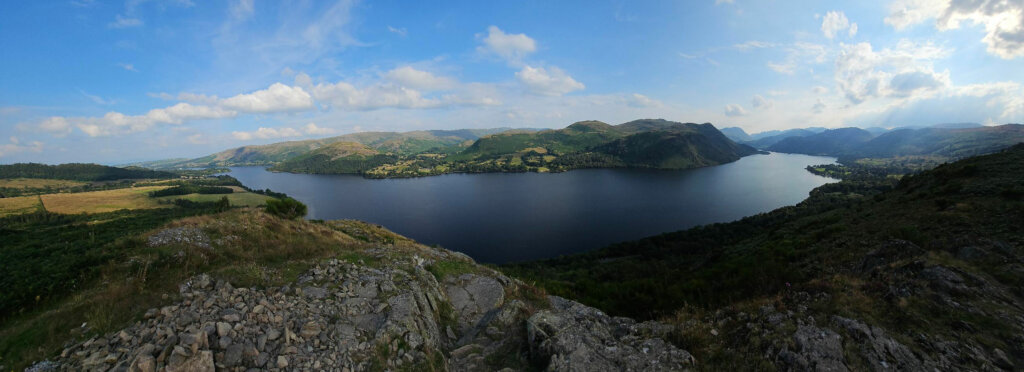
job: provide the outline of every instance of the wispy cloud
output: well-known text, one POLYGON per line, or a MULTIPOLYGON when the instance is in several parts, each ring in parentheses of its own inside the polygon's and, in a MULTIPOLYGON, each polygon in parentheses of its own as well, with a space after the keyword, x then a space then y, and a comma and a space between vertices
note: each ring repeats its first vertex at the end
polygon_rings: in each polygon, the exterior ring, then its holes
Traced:
POLYGON ((404 28, 396 28, 389 25, 388 24, 387 28, 389 32, 396 34, 402 37, 406 37, 407 35, 407 30, 404 28))
POLYGON ((109 28, 119 29, 142 26, 144 24, 142 20, 138 18, 127 17, 122 15, 118 14, 113 22, 108 23, 109 28))

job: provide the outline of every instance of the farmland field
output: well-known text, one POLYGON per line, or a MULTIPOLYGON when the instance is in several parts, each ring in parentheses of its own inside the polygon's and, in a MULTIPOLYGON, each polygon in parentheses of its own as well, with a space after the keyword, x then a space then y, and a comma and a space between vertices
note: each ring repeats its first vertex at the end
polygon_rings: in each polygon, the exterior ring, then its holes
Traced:
POLYGON ((79 186, 87 184, 87 182, 51 179, 39 179, 17 178, 12 179, 0 179, 0 188, 44 188, 48 187, 55 188, 63 188, 79 186))
POLYGON ((122 209, 136 209, 159 208, 170 206, 159 204, 157 199, 148 197, 149 192, 166 188, 165 186, 148 186, 102 191, 64 194, 49 194, 41 196, 46 209, 51 212, 66 214, 87 213, 98 213, 114 211, 122 209))
POLYGON ((0 198, 0 217, 31 212, 35 210, 38 206, 39 197, 32 195, 34 196, 29 196, 6 198, 0 198))

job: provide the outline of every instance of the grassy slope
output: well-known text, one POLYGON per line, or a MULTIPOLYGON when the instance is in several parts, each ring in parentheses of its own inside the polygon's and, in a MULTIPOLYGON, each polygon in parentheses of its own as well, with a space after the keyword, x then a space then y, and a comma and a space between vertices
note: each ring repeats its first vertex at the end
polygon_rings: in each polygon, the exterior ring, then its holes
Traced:
MULTIPOLYGON (((139 319, 147 309, 163 306, 178 300, 178 285, 196 274, 208 273, 216 279, 226 280, 238 287, 260 287, 279 286, 294 280, 321 259, 336 258, 371 266, 381 260, 406 259, 427 247, 376 225, 350 220, 324 222, 280 219, 257 209, 236 209, 226 212, 179 219, 166 223, 132 224, 143 229, 132 228, 106 244, 96 245, 87 257, 103 254, 102 259, 93 259, 88 267, 92 279, 81 283, 74 291, 48 300, 34 310, 10 317, 0 318, 0 360, 9 367, 17 368, 58 353, 69 339, 87 339, 92 336, 118 329, 139 319), (180 243, 153 247, 147 244, 147 237, 168 228, 198 229, 209 238, 209 248, 180 243)), ((439 277, 480 270, 479 266, 462 262, 438 262, 428 269, 439 277)), ((59 261, 71 253, 54 248, 44 262, 59 261)), ((5 282, 5 289, 13 285, 5 282)))
POLYGON ((139 165, 164 169, 195 167, 248 165, 265 165, 274 164, 293 159, 325 146, 339 142, 353 142, 365 145, 379 151, 405 155, 409 155, 433 149, 457 145, 468 140, 474 140, 482 136, 505 131, 509 128, 488 129, 437 130, 404 132, 362 132, 327 138, 284 142, 262 145, 245 146, 194 159, 190 159, 173 162, 169 161, 161 161, 141 163, 139 165))
POLYGON ((12 179, 0 179, 0 188, 65 188, 85 185, 87 182, 79 181, 64 180, 54 179, 41 179, 19 178, 14 178, 12 179))
MULTIPOLYGON (((1024 312, 1024 229, 1024 144, 1002 153, 972 158, 904 179, 897 189, 868 199, 818 193, 796 207, 788 207, 728 224, 717 224, 616 245, 588 254, 507 266, 506 270, 556 293, 602 308, 613 314, 642 317, 671 317, 682 310, 679 324, 713 320, 715 309, 741 309, 757 311, 757 306, 776 303, 776 307, 795 306, 787 297, 795 291, 806 291, 819 300, 810 305, 819 320, 827 324, 832 314, 853 317, 881 327, 923 353, 930 353, 912 341, 920 334, 1020 353, 1011 336, 1024 326, 1010 320, 1024 312), (924 269, 941 266, 959 272, 968 280, 966 289, 950 291, 922 283, 924 269), (952 296, 960 305, 952 307, 945 301, 952 296), (866 266, 880 259, 883 266, 866 266)), ((707 348, 707 359, 755 346, 753 341, 730 345, 725 339, 708 339, 690 349, 707 348)), ((733 357, 759 359, 765 350, 747 350, 751 355, 733 357)))

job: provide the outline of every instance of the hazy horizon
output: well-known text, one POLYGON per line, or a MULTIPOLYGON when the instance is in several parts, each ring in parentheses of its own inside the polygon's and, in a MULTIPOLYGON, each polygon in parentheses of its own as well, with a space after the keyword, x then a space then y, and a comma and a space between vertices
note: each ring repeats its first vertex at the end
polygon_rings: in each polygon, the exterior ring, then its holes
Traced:
POLYGON ((1024 122, 1024 64, 1024 5, 1007 2, 995 12, 976 4, 952 6, 943 1, 809 2, 764 3, 739 0, 708 0, 697 3, 558 2, 430 4, 357 1, 319 1, 285 5, 257 0, 198 2, 187 0, 72 1, 0 5, 0 46, 6 51, 0 71, 0 162, 91 162, 114 164, 173 158, 192 158, 244 145, 328 137, 356 132, 510 127, 559 128, 589 118, 614 124, 642 118, 714 124, 717 128, 740 127, 749 133, 804 127, 894 127, 969 122, 991 125, 1024 122))

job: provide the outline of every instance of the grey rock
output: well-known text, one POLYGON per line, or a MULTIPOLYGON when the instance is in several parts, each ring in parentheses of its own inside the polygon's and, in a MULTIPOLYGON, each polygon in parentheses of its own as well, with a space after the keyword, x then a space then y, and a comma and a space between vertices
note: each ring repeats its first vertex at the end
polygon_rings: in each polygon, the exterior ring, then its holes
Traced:
POLYGON ((575 302, 552 296, 551 300, 553 309, 539 311, 528 319, 527 327, 530 349, 536 359, 549 359, 548 371, 674 371, 693 366, 695 360, 688 352, 679 349, 660 338, 646 336, 633 325, 622 322, 620 318, 611 318, 598 310, 575 302), (619 337, 613 333, 623 333, 619 337))
POLYGON ((779 356, 781 362, 791 369, 802 371, 848 371, 843 353, 842 337, 834 331, 809 325, 800 325, 793 336, 797 349, 794 353, 785 349, 779 356))
POLYGON ((243 352, 244 348, 243 345, 236 344, 232 344, 227 347, 224 353, 224 357, 222 363, 228 367, 232 367, 240 365, 242 361, 243 352))
POLYGON ((910 349, 886 335, 885 331, 878 327, 868 325, 860 321, 834 316, 833 321, 846 330, 852 339, 861 345, 860 349, 861 353, 872 367, 876 370, 892 369, 903 370, 919 370, 926 369, 924 364, 910 349))

